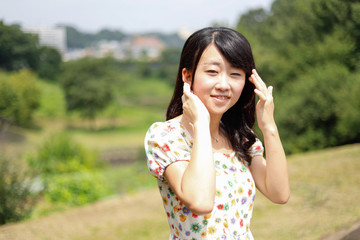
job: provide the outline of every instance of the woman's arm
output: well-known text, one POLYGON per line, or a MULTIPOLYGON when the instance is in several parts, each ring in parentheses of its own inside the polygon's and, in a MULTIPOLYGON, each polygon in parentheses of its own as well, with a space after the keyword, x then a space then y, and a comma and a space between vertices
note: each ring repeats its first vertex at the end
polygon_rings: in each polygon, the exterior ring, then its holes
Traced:
POLYGON ((164 176, 177 197, 195 214, 206 214, 212 211, 215 197, 215 171, 212 150, 211 138, 209 124, 209 114, 207 110, 200 100, 195 95, 190 92, 190 88, 188 86, 184 86, 183 109, 183 119, 187 122, 191 123, 193 130, 193 140, 194 138, 190 162, 179 161, 172 164, 165 170, 164 176))
POLYGON ((254 69, 250 81, 256 86, 255 93, 260 97, 256 107, 257 119, 259 127, 263 134, 267 161, 262 156, 255 156, 252 161, 250 168, 257 187, 267 198, 276 203, 285 203, 288 201, 290 194, 288 171, 286 156, 281 142, 273 114, 274 108, 272 93, 272 87, 267 88, 265 84, 254 69))

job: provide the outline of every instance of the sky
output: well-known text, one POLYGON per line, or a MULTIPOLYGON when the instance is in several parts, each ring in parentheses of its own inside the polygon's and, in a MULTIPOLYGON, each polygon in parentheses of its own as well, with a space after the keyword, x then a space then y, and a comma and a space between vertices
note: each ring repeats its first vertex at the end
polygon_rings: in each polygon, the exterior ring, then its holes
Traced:
POLYGON ((165 0, 0 0, 0 19, 6 24, 19 24, 24 27, 52 27, 58 24, 63 24, 76 27, 78 30, 86 32, 95 32, 105 28, 113 30, 118 30, 128 33, 150 32, 154 31, 166 33, 178 32, 180 30, 194 31, 204 27, 209 26, 216 22, 232 27, 235 26, 241 14, 246 13, 249 9, 260 8, 269 9, 273 0, 165 0))

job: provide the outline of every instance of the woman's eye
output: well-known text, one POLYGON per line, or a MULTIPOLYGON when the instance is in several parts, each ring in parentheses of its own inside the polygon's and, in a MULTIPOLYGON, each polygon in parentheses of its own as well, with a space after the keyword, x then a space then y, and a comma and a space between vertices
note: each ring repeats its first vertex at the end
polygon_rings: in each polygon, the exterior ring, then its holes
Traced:
POLYGON ((218 72, 214 70, 207 70, 207 73, 212 74, 216 74, 218 72))
POLYGON ((231 76, 240 77, 242 75, 239 73, 231 73, 231 76))

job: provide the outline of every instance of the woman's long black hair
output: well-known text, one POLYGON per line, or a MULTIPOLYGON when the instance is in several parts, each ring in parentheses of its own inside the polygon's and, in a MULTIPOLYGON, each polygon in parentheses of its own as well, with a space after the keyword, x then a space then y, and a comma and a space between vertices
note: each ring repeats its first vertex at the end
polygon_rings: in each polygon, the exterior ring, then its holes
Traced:
POLYGON ((246 38, 241 34, 234 30, 222 27, 209 27, 200 30, 192 34, 186 41, 182 51, 174 92, 167 110, 166 118, 168 120, 181 115, 183 111, 181 98, 183 94, 183 90, 182 69, 185 68, 192 71, 192 75, 194 78, 198 63, 203 52, 206 47, 213 43, 233 66, 244 70, 246 74, 245 86, 237 103, 224 114, 221 121, 223 129, 227 135, 235 152, 239 158, 244 160, 251 164, 251 158, 249 150, 255 141, 256 137, 252 129, 255 121, 255 102, 254 85, 248 80, 252 73, 252 69, 255 69, 255 64, 250 45, 246 38))

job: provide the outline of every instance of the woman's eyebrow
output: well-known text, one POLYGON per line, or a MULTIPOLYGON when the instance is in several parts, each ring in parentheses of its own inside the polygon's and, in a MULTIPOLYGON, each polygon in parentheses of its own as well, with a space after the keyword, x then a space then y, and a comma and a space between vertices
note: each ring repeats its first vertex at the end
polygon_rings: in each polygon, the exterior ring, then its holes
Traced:
POLYGON ((221 65, 220 62, 214 61, 210 61, 212 62, 204 62, 203 65, 217 65, 217 66, 221 65))

